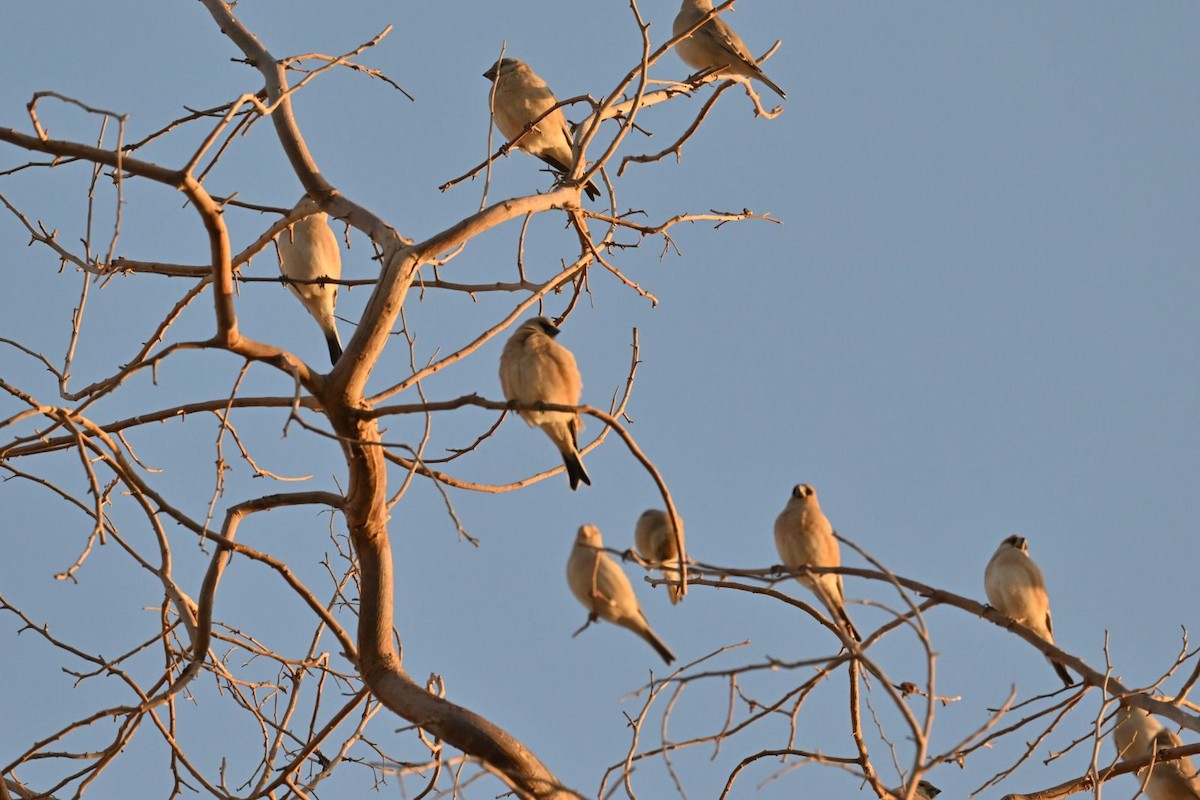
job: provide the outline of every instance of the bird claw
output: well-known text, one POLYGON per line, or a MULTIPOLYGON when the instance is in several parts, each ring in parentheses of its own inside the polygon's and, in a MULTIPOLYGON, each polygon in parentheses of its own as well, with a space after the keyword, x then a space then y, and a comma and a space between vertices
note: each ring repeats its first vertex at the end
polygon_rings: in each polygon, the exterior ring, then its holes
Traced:
POLYGON ((580 628, 573 632, 572 637, 573 638, 577 637, 593 623, 598 622, 599 618, 595 612, 589 613, 586 621, 580 628))

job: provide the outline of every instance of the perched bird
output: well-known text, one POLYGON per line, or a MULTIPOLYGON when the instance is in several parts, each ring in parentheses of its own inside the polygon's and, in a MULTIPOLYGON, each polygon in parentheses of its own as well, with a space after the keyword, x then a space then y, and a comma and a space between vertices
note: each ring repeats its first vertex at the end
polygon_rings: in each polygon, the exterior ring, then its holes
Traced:
POLYGON ((1114 744, 1121 760, 1135 760, 1149 755, 1154 736, 1164 728, 1156 719, 1140 708, 1121 703, 1116 716, 1117 723, 1113 730, 1114 744))
MULTIPOLYGON (((1013 535, 1004 540, 986 566, 984 578, 985 589, 990 605, 1003 614, 1028 627, 1040 638, 1050 644, 1054 643, 1048 597, 1042 572, 1028 554, 1028 546, 1025 538, 1013 535)), ((1064 665, 1048 658, 1064 685, 1071 686, 1074 682, 1064 665)))
MULTIPOLYGON (((1165 728, 1154 718, 1141 709, 1122 703, 1118 711, 1116 726, 1113 731, 1114 744, 1121 760, 1135 760, 1143 758, 1154 752, 1180 746, 1182 742, 1175 733, 1165 728)), ((1197 772, 1191 760, 1185 757, 1169 762, 1155 763, 1144 777, 1146 795, 1152 800, 1200 800, 1200 784, 1197 780, 1197 772)))
MULTIPOLYGON (((919 780, 916 790, 912 796, 914 800, 933 800, 942 791, 927 780, 919 780)), ((891 790, 892 800, 905 797, 905 787, 901 786, 891 790)))
MULTIPOLYGON (((792 571, 804 566, 823 567, 840 567, 840 549, 831 525, 821 509, 815 491, 810 484, 796 485, 785 508, 776 518, 774 530, 776 547, 785 567, 792 571)), ((858 642, 861 638, 844 609, 842 576, 835 574, 809 575, 797 576, 800 582, 814 592, 835 618, 841 621, 847 633, 858 642)))
MULTIPOLYGON (((1197 771, 1190 758, 1184 757, 1169 762, 1157 763, 1151 768, 1146 784, 1145 791, 1151 800, 1200 800, 1200 781, 1197 777, 1197 771)), ((1173 748, 1180 747, 1182 743, 1178 735, 1167 729, 1162 729, 1154 735, 1153 744, 1156 752, 1173 748)))
MULTIPOLYGON (((540 159, 563 175, 568 174, 574 161, 571 132, 562 109, 556 108, 537 122, 529 132, 521 136, 532 123, 558 102, 548 85, 522 61, 512 58, 502 58, 482 75, 495 83, 494 102, 494 121, 501 134, 511 141, 521 137, 516 146, 527 153, 540 159)), ((601 195, 594 182, 589 181, 584 189, 589 198, 596 199, 601 195)))
MULTIPOLYGON (((786 93, 763 72, 739 35, 718 16, 708 20, 688 38, 681 41, 676 45, 676 51, 685 64, 694 69, 725 77, 737 76, 758 79, 786 101, 786 93)), ((673 36, 678 37, 690 29, 714 9, 712 0, 683 0, 680 10, 673 23, 673 36)))
MULTIPOLYGON (((560 331, 547 317, 536 317, 525 322, 517 328, 504 347, 500 360, 499 375, 503 392, 508 401, 524 404, 541 403, 578 406, 582 390, 582 381, 572 352, 553 341, 560 331)), ((582 464, 578 450, 578 435, 584 424, 576 412, 518 409, 517 414, 531 426, 539 426, 561 452, 572 491, 581 483, 592 484, 582 464)))
MULTIPOLYGON (((282 275, 290 280, 311 281, 322 277, 337 281, 341 275, 340 249, 335 235, 328 223, 328 213, 318 211, 296 222, 278 236, 279 268, 282 275)), ((317 322, 326 338, 331 364, 336 364, 342 353, 334 315, 338 286, 332 283, 289 283, 288 287, 317 322)), ((301 205, 307 200, 307 196, 300 200, 301 205)))
POLYGON ((588 609, 590 618, 600 618, 632 631, 650 644, 669 665, 675 656, 651 629, 639 605, 631 583, 621 568, 610 556, 599 549, 603 544, 600 531, 593 525, 584 525, 579 528, 575 542, 567 564, 567 576, 569 587, 578 600, 588 609))
MULTIPOLYGON (((640 515, 635 527, 635 545, 639 554, 643 559, 659 566, 664 577, 670 581, 680 581, 681 577, 677 564, 680 552, 676 539, 671 527, 669 514, 665 511, 656 509, 648 509, 640 515)), ((669 585, 667 587, 672 604, 678 603, 684 592, 682 585, 669 585)), ((678 539, 681 545, 685 534, 681 520, 678 539)))

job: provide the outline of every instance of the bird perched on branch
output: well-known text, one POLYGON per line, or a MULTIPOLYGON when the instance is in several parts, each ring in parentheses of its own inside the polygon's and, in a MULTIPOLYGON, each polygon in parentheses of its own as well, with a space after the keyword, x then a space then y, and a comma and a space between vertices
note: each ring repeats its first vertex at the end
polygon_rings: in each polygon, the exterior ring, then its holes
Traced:
MULTIPOLYGON (((1142 709, 1121 703, 1117 715, 1117 724, 1113 731, 1113 739, 1120 759, 1129 761, 1144 758, 1155 752, 1181 746, 1179 737, 1142 709)), ((1152 800, 1200 800, 1200 785, 1194 765, 1189 758, 1185 757, 1173 761, 1157 763, 1150 767, 1148 775, 1144 775, 1146 795, 1152 800)))
MULTIPOLYGON (((913 795, 913 800, 933 800, 942 791, 927 780, 920 780, 913 795)), ((896 800, 905 797, 905 787, 901 786, 889 791, 892 796, 889 800, 896 800)))
MULTIPOLYGON (((1027 539, 1014 535, 1005 538, 985 568, 984 580, 986 595, 991 606, 1001 613, 1028 627, 1040 638, 1050 644, 1054 643, 1048 596, 1042 571, 1029 555, 1027 539)), ((1064 665, 1047 657, 1065 686, 1071 686, 1074 682, 1064 665)))
MULTIPOLYGON (((546 83, 525 62, 512 58, 502 58, 482 75, 494 83, 493 115, 496 127, 510 142, 515 140, 518 148, 542 160, 564 177, 568 174, 575 159, 571 131, 561 107, 545 113, 559 102, 546 83)), ((600 191, 590 180, 583 188, 591 200, 600 197, 600 191)))
MULTIPOLYGON (((782 99, 786 100, 786 93, 764 73, 738 34, 717 15, 706 22, 689 37, 680 41, 675 48, 678 55, 689 67, 710 74, 726 77, 740 77, 757 79, 766 85, 782 99)), ((683 0, 680 10, 673 23, 673 36, 678 37, 690 29, 713 10, 713 3, 709 0, 683 0)))
POLYGON ((651 629, 640 607, 630 581, 621 568, 607 553, 602 552, 603 543, 600 531, 594 525, 583 525, 578 530, 577 537, 567 563, 567 580, 572 593, 589 611, 589 617, 602 619, 632 631, 651 645, 669 665, 675 658, 671 651, 651 629))
MULTIPOLYGON (((280 273, 290 281, 302 281, 302 283, 288 282, 288 287, 319 325, 326 339, 331 363, 335 365, 342 354, 342 349, 336 326, 334 314, 338 290, 337 283, 311 283, 321 277, 335 281, 341 278, 340 249, 335 235, 328 223, 328 213, 317 211, 296 222, 277 237, 280 273)), ((304 196, 298 205, 314 202, 304 196)))
MULTIPOLYGON (((790 570, 796 570, 804 566, 823 567, 840 567, 840 548, 833 534, 833 528, 821 509, 815 491, 810 484, 795 485, 785 509, 777 516, 774 529, 776 547, 785 567, 790 570)), ((848 634, 858 642, 861 638, 845 610, 842 577, 837 574, 808 574, 797 576, 800 582, 814 592, 836 620, 840 621, 848 634)))
MULTIPOLYGON (((668 584, 667 588, 672 605, 678 603, 684 593, 684 587, 678 583, 682 579, 677 564, 679 559, 680 549, 671 527, 670 516, 666 511, 655 509, 647 509, 639 518, 635 527, 635 545, 640 556, 645 560, 659 566, 664 578, 677 584, 668 584)), ((684 532, 681 519, 678 542, 682 546, 684 532)))
MULTIPOLYGON (((578 406, 582 390, 582 381, 572 353, 553 340, 561 331, 547 317, 536 317, 523 323, 507 341, 500 359, 499 375, 503 393, 508 401, 523 404, 543 403, 570 406, 578 406)), ((578 449, 578 435, 584 424, 576 412, 527 409, 515 411, 528 425, 540 427, 557 447, 564 461, 571 489, 575 490, 580 482, 590 485, 591 481, 582 464, 578 449)))

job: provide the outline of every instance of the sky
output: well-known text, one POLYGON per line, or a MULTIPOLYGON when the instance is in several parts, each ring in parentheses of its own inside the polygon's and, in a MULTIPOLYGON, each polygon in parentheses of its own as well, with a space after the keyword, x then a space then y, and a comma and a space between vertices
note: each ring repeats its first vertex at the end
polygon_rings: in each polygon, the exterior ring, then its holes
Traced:
MULTIPOLYGON (((587 403, 605 408, 626 383, 635 328, 641 360, 628 409, 629 430, 669 483, 696 561, 746 569, 777 564, 771 525, 797 482, 812 483, 836 529, 898 574, 983 601, 982 570, 1003 537, 1021 534, 1046 575, 1059 645, 1135 687, 1156 682, 1198 626, 1193 492, 1200 473, 1200 147, 1200 7, 1193 3, 794 3, 742 0, 727 17, 756 54, 783 40, 765 69, 789 94, 779 118, 759 119, 741 90, 727 91, 680 157, 610 172, 621 209, 652 225, 680 213, 749 210, 781 222, 691 223, 612 255, 620 270, 659 300, 653 305, 598 267, 558 341, 577 356, 587 403)), ((623 760, 646 680, 666 674, 645 642, 611 625, 572 635, 587 615, 568 592, 563 571, 578 525, 597 524, 612 548, 629 548, 637 515, 661 504, 653 483, 614 435, 584 459, 594 484, 572 494, 563 475, 499 496, 450 490, 454 510, 479 547, 460 539, 437 490, 419 479, 392 516, 397 622, 410 675, 441 674, 449 696, 519 737, 570 786, 595 797, 605 768, 623 760)), ((274 54, 343 53, 395 26, 360 62, 394 78, 416 101, 365 75, 333 71, 295 96, 297 120, 321 172, 341 191, 417 240, 443 229, 480 207, 482 181, 437 189, 482 161, 488 149, 487 70, 501 52, 527 60, 561 97, 606 94, 637 61, 641 44, 628 3, 330 3, 241 0, 235 12, 274 54)), ((36 91, 53 91, 127 116, 127 140, 139 139, 193 108, 212 108, 262 85, 198 2, 74 5, 48 25, 44 7, 13 3, 0 35, 10 68, 0 86, 0 126, 31 131, 26 105, 36 91)), ((162 592, 113 545, 97 548, 73 582, 55 580, 85 546, 86 518, 27 481, 0 482, 5 519, 0 594, 82 649, 113 654, 132 648, 154 624, 162 592)), ((837 646, 811 619, 766 598, 697 586, 674 608, 626 564, 650 623, 684 663, 744 641, 703 668, 832 655, 837 646)), ((978 727, 1014 690, 1021 700, 1058 688, 1050 666, 1011 634, 951 608, 928 614, 942 696, 930 748, 940 753, 978 727)), ((0 765, 74 716, 129 697, 112 680, 73 681, 81 665, 49 650, 9 613, 0 614, 0 765)), ((83 280, 0 212, 0 262, 11 283, 0 295, 0 338, 21 341, 61 365, 83 280)), ((133 355, 189 283, 142 274, 91 286, 71 388, 110 374, 133 355)), ((224 506, 265 492, 337 488, 346 476, 336 448, 266 411, 235 417, 260 463, 299 482, 258 481, 234 454, 224 506)), ((213 492, 216 422, 198 416, 130 436, 160 489, 201 518, 213 492)), ((207 240, 177 193, 129 180, 117 253, 130 259, 204 264, 207 240)), ((224 353, 185 353, 88 411, 101 422, 173 403, 230 396, 242 362, 224 353)), ((504 317, 522 297, 412 292, 406 311, 418 362, 455 350, 504 317)), ((266 570, 236 561, 222 584, 217 613, 272 643, 304 643, 312 619, 266 570)), ((0 193, 73 247, 85 233, 88 170, 77 165, 0 175, 0 193)), ((266 124, 235 141, 205 185, 265 205, 290 207, 302 191, 266 124)), ((243 330, 325 368, 325 346, 315 325, 280 285, 247 283, 236 301, 243 330)), ((320 560, 332 551, 329 516, 306 507, 257 518, 242 534, 321 586, 320 560)), ((978 797, 1037 790, 1087 771, 1090 746, 1049 759, 1095 726, 1102 700, 1093 690, 1003 786, 978 797)), ((742 757, 787 744, 787 717, 672 757, 688 797, 714 797, 742 757)), ((870 797, 855 777, 834 767, 762 760, 738 777, 730 798, 870 797)), ((511 418, 454 473, 467 480, 505 484, 554 465, 554 451, 542 435, 511 418)), ((796 747, 849 757, 843 669, 817 688, 797 719, 796 747)), ((180 734, 210 775, 256 734, 222 728, 219 697, 198 688, 180 734)), ((166 797, 165 750, 148 728, 87 793, 90 798, 128 797, 131 779, 166 797)), ((440 272, 447 281, 513 280, 520 222, 484 233, 440 272)), ((927 775, 950 799, 965 797, 1015 760, 1032 734, 1021 733, 927 775)), ((662 150, 681 133, 714 89, 646 110, 619 157, 662 150)), ((431 400, 475 392, 497 400, 500 339, 422 384, 431 400)), ((727 713, 727 683, 690 682, 672 712, 670 739, 715 732, 727 713)), ((523 253, 529 275, 547 279, 575 257, 574 236, 556 212, 532 220, 523 253)), ((549 188, 539 162, 517 152, 493 165, 488 202, 549 188)), ((878 583, 846 578, 849 613, 864 632, 883 624, 900 601, 878 583)), ((65 403, 41 364, 0 343, 0 375, 47 403, 65 403)), ((437 416, 430 453, 470 444, 496 417, 472 409, 437 416)), ((54 137, 95 142, 99 123, 73 106, 43 99, 38 118, 54 137)), ((874 653, 896 681, 923 679, 917 641, 898 632, 874 653)), ((812 674, 802 667, 746 676, 745 694, 771 703, 812 674)), ((380 748, 403 759, 422 757, 412 734, 384 711, 370 729, 380 748)), ((175 527, 176 571, 196 596, 208 556, 175 527)), ((193 126, 142 151, 146 160, 181 165, 203 132, 193 126)), ((640 798, 679 796, 660 760, 640 764, 632 782, 640 798)), ((397 335, 370 383, 377 392, 407 375, 410 353, 397 335)), ((369 242, 356 231, 343 255, 344 278, 375 277, 369 242)), ((169 342, 209 336, 213 315, 202 299, 184 313, 169 342)), ((49 457, 22 466, 83 489, 77 457, 49 457)), ((347 767, 322 796, 373 796, 368 771, 347 767)), ((668 38, 675 2, 641 0, 653 44, 668 38)), ((228 213, 235 252, 258 236, 275 217, 228 213)), ((912 752, 881 691, 870 696, 906 768, 912 752)), ((291 381, 255 366, 242 391, 289 395, 291 381)), ((370 295, 355 287, 338 304, 344 341, 370 295)), ((423 418, 388 420, 388 441, 417 441, 423 418)), ((111 512, 144 547, 150 536, 128 502, 111 512)), ((99 182, 96 231, 113 229, 112 188, 99 182)), ((379 796, 413 796, 422 784, 389 778, 379 796)), ((900 780, 875 732, 870 732, 885 783, 900 780)), ((669 54, 651 76, 681 80, 689 71, 669 54)), ((1137 783, 1127 776, 1104 786, 1104 797, 1132 797, 1137 783)), ((33 785, 68 768, 59 764, 20 771, 33 785)), ((0 143, 0 173, 29 159, 0 143)), ((274 255, 263 253, 246 274, 275 275, 274 255)), ((544 311, 560 315, 569 297, 551 296, 544 311)), ((1193 662, 1161 686, 1177 690, 1193 662)), ((660 742, 656 714, 642 744, 660 742)), ((797 582, 777 588, 811 602, 797 582)), ((19 410, 2 398, 0 419, 19 410)))

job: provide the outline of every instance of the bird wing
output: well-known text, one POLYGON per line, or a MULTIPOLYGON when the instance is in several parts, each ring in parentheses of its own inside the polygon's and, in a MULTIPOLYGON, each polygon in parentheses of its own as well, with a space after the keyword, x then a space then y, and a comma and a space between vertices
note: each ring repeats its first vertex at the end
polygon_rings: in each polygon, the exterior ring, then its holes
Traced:
POLYGON ((750 53, 744 42, 736 32, 719 17, 714 17, 709 24, 709 30, 715 43, 723 50, 733 57, 752 66, 758 65, 755 59, 750 53))

